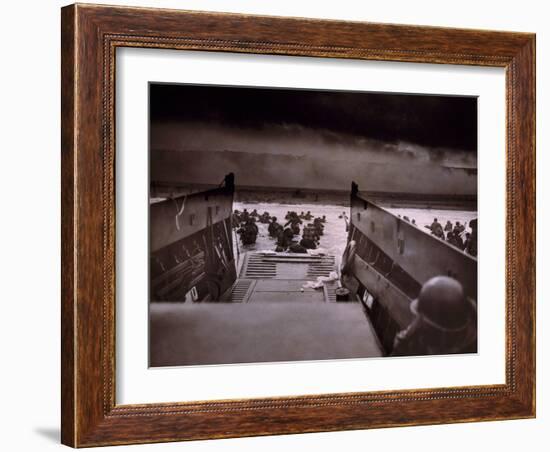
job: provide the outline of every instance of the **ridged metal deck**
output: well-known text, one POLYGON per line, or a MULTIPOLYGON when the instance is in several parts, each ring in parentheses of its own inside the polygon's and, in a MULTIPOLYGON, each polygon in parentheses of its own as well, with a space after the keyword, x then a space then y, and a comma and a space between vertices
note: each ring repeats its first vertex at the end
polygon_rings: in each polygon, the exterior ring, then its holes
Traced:
POLYGON ((234 303, 245 302, 268 302, 272 301, 289 302, 336 302, 336 293, 337 283, 333 281, 325 282, 323 289, 302 288, 309 281, 316 281, 318 277, 328 277, 330 273, 335 271, 335 260, 333 256, 283 253, 272 253, 252 252, 245 255, 239 278, 235 283, 230 292, 221 300, 234 303))

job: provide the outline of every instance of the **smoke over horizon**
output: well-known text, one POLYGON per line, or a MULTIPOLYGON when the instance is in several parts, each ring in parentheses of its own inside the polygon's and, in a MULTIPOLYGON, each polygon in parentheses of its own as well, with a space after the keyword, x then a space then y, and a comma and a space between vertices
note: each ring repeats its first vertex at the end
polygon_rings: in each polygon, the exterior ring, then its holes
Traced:
POLYGON ((446 96, 393 95, 374 93, 352 93, 174 85, 151 85, 150 147, 151 151, 151 182, 156 183, 188 183, 215 184, 228 172, 236 173, 237 183, 249 186, 298 187, 310 189, 347 190, 351 180, 355 180, 366 190, 372 191, 470 195, 477 194, 477 99, 446 96), (444 132, 453 126, 453 120, 457 128, 452 133, 444 132))

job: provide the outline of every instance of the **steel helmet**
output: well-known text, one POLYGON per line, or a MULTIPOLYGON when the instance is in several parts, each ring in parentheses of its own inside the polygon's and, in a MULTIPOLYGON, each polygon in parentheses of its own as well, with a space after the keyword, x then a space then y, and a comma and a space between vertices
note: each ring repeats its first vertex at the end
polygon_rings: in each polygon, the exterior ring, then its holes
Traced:
POLYGON ((461 330, 467 327, 474 313, 474 307, 470 301, 466 298, 462 285, 456 280, 450 277, 444 276, 437 276, 428 280, 423 286, 417 299, 412 302, 411 306, 411 310, 414 314, 422 316, 427 323, 433 327, 440 330, 449 332, 461 330))

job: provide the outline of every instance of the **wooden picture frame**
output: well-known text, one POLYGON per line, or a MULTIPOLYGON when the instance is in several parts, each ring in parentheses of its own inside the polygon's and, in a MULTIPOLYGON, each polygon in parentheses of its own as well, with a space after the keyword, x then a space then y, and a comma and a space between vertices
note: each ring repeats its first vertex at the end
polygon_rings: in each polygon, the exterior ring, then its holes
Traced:
POLYGON ((76 4, 62 8, 62 421, 62 443, 75 447, 187 440, 491 420, 529 418, 535 416, 535 38, 534 34, 303 19, 87 5, 76 4), (501 385, 442 388, 199 402, 180 402, 123 406, 115 404, 115 122, 115 50, 119 47, 138 47, 339 58, 502 67, 506 74, 506 383, 501 385))

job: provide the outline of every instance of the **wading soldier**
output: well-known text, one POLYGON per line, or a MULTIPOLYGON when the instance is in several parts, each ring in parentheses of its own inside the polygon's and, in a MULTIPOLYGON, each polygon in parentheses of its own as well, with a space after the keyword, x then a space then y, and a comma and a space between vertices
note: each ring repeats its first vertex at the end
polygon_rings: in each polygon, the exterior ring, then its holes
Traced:
POLYGON ((243 245, 250 245, 255 243, 258 233, 258 228, 255 222, 253 217, 250 217, 249 219, 238 232, 242 241, 243 245))
POLYGON ((272 220, 268 227, 268 232, 271 237, 275 237, 278 235, 278 231, 281 226, 277 223, 277 219, 274 215, 271 219, 272 220))

